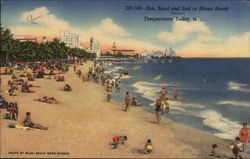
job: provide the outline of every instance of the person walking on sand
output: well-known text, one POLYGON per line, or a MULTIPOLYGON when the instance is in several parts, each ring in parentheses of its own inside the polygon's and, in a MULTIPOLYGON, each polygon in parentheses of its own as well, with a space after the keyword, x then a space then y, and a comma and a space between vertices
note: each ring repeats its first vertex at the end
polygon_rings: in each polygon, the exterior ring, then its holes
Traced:
POLYGON ((241 128, 239 133, 240 139, 241 143, 242 141, 243 148, 243 152, 245 152, 246 148, 246 143, 248 142, 249 136, 248 132, 247 123, 243 123, 243 127, 241 128))
POLYGON ((161 102, 160 99, 156 99, 156 102, 155 107, 156 105, 155 111, 158 125, 160 122, 160 113, 162 110, 161 106, 161 102))
POLYGON ((76 65, 74 65, 73 67, 74 69, 74 73, 76 70, 76 65))
POLYGON ((128 91, 127 90, 125 97, 125 103, 126 105, 125 110, 126 112, 131 102, 130 95, 128 91))

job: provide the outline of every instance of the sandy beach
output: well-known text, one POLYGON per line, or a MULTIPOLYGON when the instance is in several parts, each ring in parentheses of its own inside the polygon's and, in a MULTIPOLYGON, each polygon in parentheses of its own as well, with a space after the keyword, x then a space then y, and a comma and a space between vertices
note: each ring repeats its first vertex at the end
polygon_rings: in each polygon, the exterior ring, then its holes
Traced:
MULTIPOLYGON (((92 81, 88 81, 82 82, 75 73, 70 66, 70 71, 65 74, 65 82, 57 82, 53 79, 37 79, 28 83, 37 85, 42 87, 30 87, 35 93, 21 93, 19 88, 15 96, 8 96, 8 94, 3 94, 6 100, 10 102, 17 102, 19 106, 19 116, 17 121, 3 119, 6 110, 1 109, 1 143, 1 157, 13 158, 20 157, 24 158, 35 157, 55 157, 62 158, 66 157, 97 158, 99 157, 110 158, 203 158, 207 157, 210 152, 212 144, 216 143, 218 146, 218 152, 227 156, 232 156, 231 148, 229 148, 231 141, 221 139, 209 133, 191 128, 168 119, 164 118, 159 125, 156 122, 155 114, 148 112, 141 107, 129 107, 127 112, 123 112, 124 106, 113 102, 107 103, 105 87, 92 81), (25 130, 6 127, 10 123, 20 124, 24 118, 26 112, 30 112, 32 121, 48 127, 48 131, 40 130, 25 130), (128 139, 125 145, 119 145, 118 149, 112 149, 108 142, 112 142, 112 137, 117 135, 127 135, 128 139), (34 101, 34 100, 46 95, 54 97, 62 103, 58 104, 50 104, 34 101), (140 153, 149 137, 152 141, 154 149, 153 153, 147 155, 140 153), (66 84, 70 84, 73 90, 71 93, 56 89, 66 84), (31 154, 21 154, 19 152, 27 152, 31 154), (63 151, 66 154, 56 154, 63 151), (39 151, 42 154, 34 154, 39 151), (17 151, 19 154, 12 154, 17 151)), ((1 90, 8 90, 7 82, 11 77, 11 75, 1 75, 1 90)), ((85 78, 89 67, 93 63, 89 62, 81 66, 77 67, 83 71, 85 78)), ((247 157, 247 154, 240 155, 247 157)))

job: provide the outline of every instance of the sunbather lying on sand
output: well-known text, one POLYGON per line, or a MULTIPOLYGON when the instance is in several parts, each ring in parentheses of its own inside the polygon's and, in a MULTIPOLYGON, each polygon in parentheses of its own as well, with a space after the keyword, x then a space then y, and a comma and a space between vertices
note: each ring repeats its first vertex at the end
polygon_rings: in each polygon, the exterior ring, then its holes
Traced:
POLYGON ((117 149, 118 145, 119 144, 120 144, 124 145, 126 140, 127 140, 127 136, 114 136, 112 140, 114 141, 111 143, 112 147, 112 149, 117 149))
POLYGON ((27 77, 28 77, 28 81, 34 81, 36 79, 30 74, 28 74, 27 77))
POLYGON ((42 98, 35 100, 38 101, 43 102, 51 104, 58 104, 58 101, 54 98, 56 97, 51 97, 43 96, 42 98))
POLYGON ((61 82, 65 81, 64 76, 58 76, 57 78, 57 82, 61 82))
POLYGON ((27 77, 31 74, 28 73, 27 75, 23 74, 19 75, 19 77, 27 77))
POLYGON ((28 112, 27 111, 26 116, 22 123, 21 124, 21 125, 32 128, 36 129, 47 130, 48 130, 48 127, 45 127, 38 124, 33 123, 31 119, 31 114, 32 113, 28 112))
POLYGON ((64 87, 64 91, 72 91, 72 89, 70 85, 66 84, 64 87))
POLYGON ((16 79, 17 78, 15 74, 13 74, 12 77, 12 79, 16 79))

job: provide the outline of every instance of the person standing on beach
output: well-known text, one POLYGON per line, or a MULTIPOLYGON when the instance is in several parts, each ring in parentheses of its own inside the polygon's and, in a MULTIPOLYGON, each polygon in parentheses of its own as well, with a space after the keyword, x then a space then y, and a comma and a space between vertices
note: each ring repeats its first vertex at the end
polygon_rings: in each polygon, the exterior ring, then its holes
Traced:
POLYGON ((178 95, 178 92, 175 88, 174 93, 174 99, 177 99, 178 95))
POLYGON ((162 110, 161 106, 161 102, 160 99, 156 99, 156 105, 155 103, 156 108, 155 111, 158 125, 160 122, 160 113, 162 110))
POLYGON ((76 65, 74 65, 73 67, 74 69, 74 73, 76 70, 76 65))
POLYGON ((82 74, 81 70, 78 70, 78 77, 80 78, 82 74))
POLYGON ((91 72, 89 70, 87 77, 88 77, 88 81, 89 81, 91 76, 91 72))
POLYGON ((82 82, 86 81, 85 80, 83 73, 82 76, 82 82))
POLYGON ((246 143, 247 143, 249 138, 248 134, 250 134, 248 132, 247 123, 243 123, 243 126, 240 130, 239 134, 240 138, 241 143, 242 141, 243 147, 243 152, 245 152, 246 147, 246 143))
POLYGON ((125 103, 126 105, 125 110, 126 112, 131 102, 130 96, 128 91, 127 90, 125 97, 125 103))
POLYGON ((162 96, 163 95, 166 95, 167 94, 167 90, 164 88, 162 88, 160 92, 162 96))
POLYGON ((238 145, 240 141, 240 139, 241 138, 237 137, 236 136, 235 141, 232 142, 232 152, 235 158, 238 159, 240 149, 239 149, 238 145))
POLYGON ((111 97, 112 93, 112 88, 108 87, 107 88, 107 102, 110 102, 111 97))
POLYGON ((118 83, 116 89, 116 93, 119 93, 121 89, 120 83, 118 83))

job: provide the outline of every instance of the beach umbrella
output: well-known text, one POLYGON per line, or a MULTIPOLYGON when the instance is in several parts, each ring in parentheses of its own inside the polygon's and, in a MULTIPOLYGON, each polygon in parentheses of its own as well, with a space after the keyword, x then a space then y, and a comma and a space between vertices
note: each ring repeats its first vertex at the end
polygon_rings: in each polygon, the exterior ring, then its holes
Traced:
POLYGON ((17 62, 17 64, 22 64, 24 62, 17 62))

